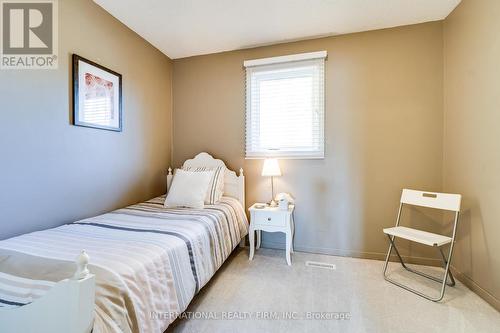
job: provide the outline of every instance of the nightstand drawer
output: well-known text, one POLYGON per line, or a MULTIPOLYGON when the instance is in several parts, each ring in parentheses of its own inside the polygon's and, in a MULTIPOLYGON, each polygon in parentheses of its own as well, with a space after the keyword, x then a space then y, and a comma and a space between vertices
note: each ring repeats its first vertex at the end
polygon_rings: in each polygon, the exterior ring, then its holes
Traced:
POLYGON ((283 226, 285 226, 287 217, 286 210, 285 212, 275 211, 261 210, 263 211, 254 211, 254 223, 257 225, 283 226))

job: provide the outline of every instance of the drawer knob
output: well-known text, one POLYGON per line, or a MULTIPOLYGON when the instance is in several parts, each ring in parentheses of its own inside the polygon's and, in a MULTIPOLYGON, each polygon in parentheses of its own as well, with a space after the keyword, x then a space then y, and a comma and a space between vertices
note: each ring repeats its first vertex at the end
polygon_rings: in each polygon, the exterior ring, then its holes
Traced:
POLYGON ((271 218, 269 217, 266 219, 269 221, 271 221, 271 218))

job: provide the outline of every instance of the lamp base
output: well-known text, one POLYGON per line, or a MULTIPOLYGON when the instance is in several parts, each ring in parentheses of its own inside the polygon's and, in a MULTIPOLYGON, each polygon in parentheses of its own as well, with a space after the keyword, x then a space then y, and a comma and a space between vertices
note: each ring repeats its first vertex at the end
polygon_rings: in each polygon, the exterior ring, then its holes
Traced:
POLYGON ((272 207, 277 207, 278 205, 275 200, 271 200, 269 203, 269 206, 272 207))

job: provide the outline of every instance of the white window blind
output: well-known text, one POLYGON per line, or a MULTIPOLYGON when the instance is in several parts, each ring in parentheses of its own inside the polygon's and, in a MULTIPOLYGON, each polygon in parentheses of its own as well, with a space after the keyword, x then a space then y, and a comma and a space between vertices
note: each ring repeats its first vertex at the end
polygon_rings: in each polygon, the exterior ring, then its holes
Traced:
POLYGON ((287 56, 253 60, 245 62, 246 72, 246 158, 276 157, 281 158, 324 158, 324 66, 326 51, 287 56))

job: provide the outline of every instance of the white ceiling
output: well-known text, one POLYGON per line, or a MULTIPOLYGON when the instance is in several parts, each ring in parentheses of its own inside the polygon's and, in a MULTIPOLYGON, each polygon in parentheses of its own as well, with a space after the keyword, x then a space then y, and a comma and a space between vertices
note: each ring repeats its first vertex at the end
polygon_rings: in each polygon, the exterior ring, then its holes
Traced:
POLYGON ((148 41, 172 59, 290 41, 330 35, 336 35, 419 23, 444 19, 458 4, 461 0, 93 0, 98 4, 148 41))

